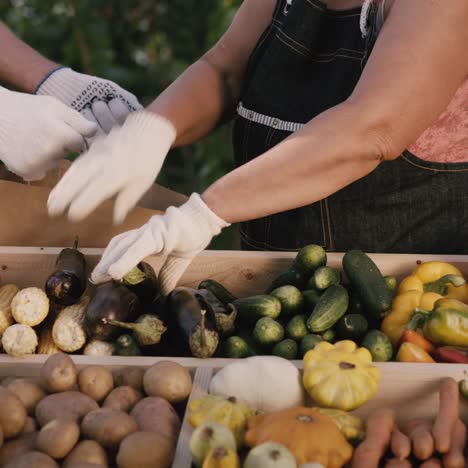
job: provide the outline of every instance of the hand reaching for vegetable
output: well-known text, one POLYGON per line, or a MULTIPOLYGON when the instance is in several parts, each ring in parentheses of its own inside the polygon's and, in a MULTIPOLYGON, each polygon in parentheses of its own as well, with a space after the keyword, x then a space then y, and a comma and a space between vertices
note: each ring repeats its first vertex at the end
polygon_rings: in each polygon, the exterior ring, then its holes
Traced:
POLYGON ((376 410, 368 417, 366 438, 355 450, 352 463, 352 468, 377 468, 388 452, 391 452, 390 458, 386 461, 385 468, 409 468, 413 465, 408 459, 411 455, 421 462, 420 468, 465 468, 464 452, 467 433, 467 429, 459 417, 459 394, 457 382, 450 378, 446 378, 441 384, 439 391, 439 410, 435 422, 416 419, 411 421, 400 431, 395 422, 394 414, 391 410, 385 409, 376 410))
POLYGON ((176 285, 178 281, 194 257, 207 247, 213 237, 230 225, 220 218, 209 208, 198 194, 193 193, 187 202, 178 208, 170 207, 164 215, 153 216, 145 225, 138 229, 123 233, 111 240, 103 255, 101 260, 94 270, 91 278, 94 283, 105 282, 111 278, 120 279, 146 257, 152 254, 167 256, 159 274, 159 280, 162 294, 167 295, 176 285))
POLYGON ((48 209, 50 216, 57 216, 69 208, 68 217, 74 221, 81 221, 105 200, 117 195, 114 211, 114 223, 120 223, 154 182, 176 137, 176 130, 170 122, 162 117, 147 111, 140 111, 129 115, 122 127, 114 127, 107 136, 95 142, 87 153, 79 157, 52 191, 48 200, 48 209))

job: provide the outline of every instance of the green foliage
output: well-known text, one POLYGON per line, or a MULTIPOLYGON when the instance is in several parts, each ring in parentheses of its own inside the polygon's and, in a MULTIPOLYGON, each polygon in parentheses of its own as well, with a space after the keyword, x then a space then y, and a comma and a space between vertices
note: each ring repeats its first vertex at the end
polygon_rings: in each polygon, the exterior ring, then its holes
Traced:
MULTIPOLYGON (((19 37, 49 58, 79 71, 113 80, 136 95, 144 105, 150 102, 193 62, 212 46, 227 28, 242 0, 11 0, 0 2, 0 17, 19 37)), ((226 126, 215 131, 208 137, 198 144, 173 151, 167 160, 158 182, 171 188, 188 194, 194 191, 200 192, 215 180, 233 168, 230 127, 226 126)), ((213 248, 232 248, 234 240, 233 230, 214 242, 213 248)))

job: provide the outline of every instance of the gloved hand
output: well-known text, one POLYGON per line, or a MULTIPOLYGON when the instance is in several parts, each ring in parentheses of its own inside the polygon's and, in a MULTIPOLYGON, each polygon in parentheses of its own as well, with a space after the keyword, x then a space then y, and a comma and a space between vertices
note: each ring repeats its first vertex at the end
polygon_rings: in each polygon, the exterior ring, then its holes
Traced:
POLYGON ((53 216, 60 215, 69 206, 69 218, 74 221, 80 221, 88 215, 103 201, 117 194, 114 210, 114 222, 119 223, 124 220, 129 210, 134 207, 140 198, 153 184, 161 168, 165 158, 175 139, 176 133, 175 128, 168 120, 147 111, 141 111, 130 115, 122 127, 113 129, 108 136, 97 141, 86 154, 79 157, 52 191, 49 197, 48 204, 49 215, 53 216))
POLYGON ((220 233, 223 228, 230 225, 216 215, 205 203, 199 195, 194 192, 189 200, 178 208, 170 207, 164 215, 153 216, 143 227, 119 235, 112 239, 105 251, 101 260, 92 273, 91 278, 92 282, 99 283, 107 281, 111 278, 119 280, 142 260, 152 254, 167 256, 159 274, 159 280, 162 294, 166 295, 170 293, 194 257, 207 247, 214 236, 220 233))
POLYGON ((143 108, 135 96, 122 88, 114 82, 96 77, 76 72, 68 68, 59 68, 53 72, 41 83, 36 91, 37 95, 49 95, 54 96, 68 106, 79 112, 88 119, 98 124, 99 129, 90 144, 97 138, 109 133, 113 127, 122 125, 129 113, 143 108))
POLYGON ((56 166, 60 160, 66 156, 68 152, 80 152, 86 145, 85 138, 91 137, 97 130, 96 124, 87 120, 77 112, 63 104, 55 98, 48 96, 37 96, 10 91, 5 88, 0 87, 0 159, 10 171, 28 181, 39 180, 43 178, 48 170, 56 166))

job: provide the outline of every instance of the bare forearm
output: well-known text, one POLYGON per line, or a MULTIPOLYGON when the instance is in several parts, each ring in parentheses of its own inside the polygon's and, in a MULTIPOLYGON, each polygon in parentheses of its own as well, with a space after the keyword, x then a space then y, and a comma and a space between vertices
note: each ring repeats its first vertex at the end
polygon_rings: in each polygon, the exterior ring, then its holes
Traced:
POLYGON ((231 111, 236 100, 235 85, 230 82, 230 78, 222 73, 204 57, 191 66, 170 86, 149 106, 148 110, 162 115, 172 122, 177 131, 176 146, 191 144, 208 134, 217 124, 225 114, 231 111))
POLYGON ((32 93, 44 77, 58 65, 47 59, 16 37, 4 24, 0 22, 0 44, 2 44, 2 51, 0 55, 0 81, 17 89, 24 92, 32 93))
POLYGON ((338 106, 323 114, 283 142, 249 163, 228 174, 209 187, 203 195, 204 200, 220 217, 231 223, 250 220, 300 207, 318 201, 373 171, 383 157, 374 130, 364 122, 357 122, 355 111, 345 106, 338 106))

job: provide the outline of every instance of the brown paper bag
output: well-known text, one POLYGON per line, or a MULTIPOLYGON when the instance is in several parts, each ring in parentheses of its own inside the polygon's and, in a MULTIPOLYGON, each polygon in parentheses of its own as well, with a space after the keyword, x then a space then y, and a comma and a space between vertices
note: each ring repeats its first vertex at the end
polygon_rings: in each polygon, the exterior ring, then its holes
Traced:
POLYGON ((15 176, 5 170, 0 171, 0 195, 0 212, 2 221, 0 225, 0 246, 60 247, 73 245, 75 237, 79 236, 79 245, 83 248, 104 248, 113 236, 128 230, 137 228, 147 222, 151 216, 162 212, 169 206, 178 206, 186 200, 185 196, 155 184, 144 196, 137 207, 130 212, 123 224, 115 227, 112 223, 113 201, 108 201, 104 203, 82 222, 78 223, 70 223, 65 216, 54 219, 48 217, 46 203, 51 189, 63 174, 68 166, 65 162, 57 171, 51 171, 46 178, 39 182, 28 184, 23 183, 15 176))

